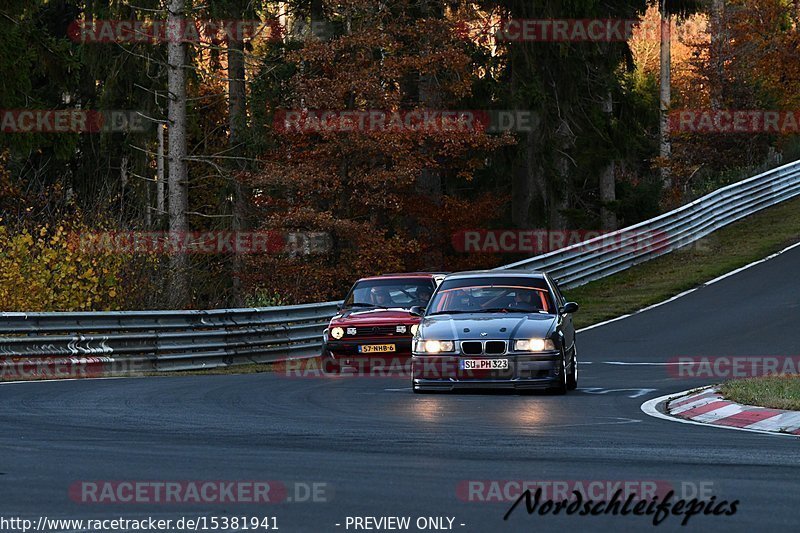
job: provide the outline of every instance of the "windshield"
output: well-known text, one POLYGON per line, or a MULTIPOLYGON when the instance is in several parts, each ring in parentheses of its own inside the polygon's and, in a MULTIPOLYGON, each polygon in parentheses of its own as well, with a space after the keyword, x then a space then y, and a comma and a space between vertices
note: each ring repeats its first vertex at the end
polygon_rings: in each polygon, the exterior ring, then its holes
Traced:
POLYGON ((343 307, 410 308, 416 306, 426 307, 435 288, 431 279, 410 279, 367 280, 358 282, 349 293, 343 307))
POLYGON ((509 312, 520 313, 553 313, 553 305, 549 290, 544 280, 536 280, 516 279, 509 283, 499 283, 492 280, 482 280, 478 279, 465 284, 465 280, 456 280, 457 283, 449 284, 445 282, 435 296, 428 309, 428 314, 509 312))

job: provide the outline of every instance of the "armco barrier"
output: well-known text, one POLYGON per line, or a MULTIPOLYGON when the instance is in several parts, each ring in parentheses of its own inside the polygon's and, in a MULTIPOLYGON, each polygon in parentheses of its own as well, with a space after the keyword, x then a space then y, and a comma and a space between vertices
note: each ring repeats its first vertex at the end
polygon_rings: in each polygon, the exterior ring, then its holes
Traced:
POLYGON ((0 376, 41 377, 36 374, 60 372, 66 375, 107 375, 154 371, 191 370, 249 363, 275 362, 289 359, 314 357, 320 353, 322 331, 336 310, 337 301, 316 304, 265 308, 197 311, 112 312, 102 313, 0 313, 0 376), (55 359, 76 368, 49 368, 35 362, 55 359), (97 363, 104 363, 102 369, 97 368, 97 363), (83 366, 95 365, 87 370, 83 366))
MULTIPOLYGON (((127 374, 138 372, 200 369, 249 363, 273 362, 317 356, 320 352, 322 332, 331 316, 336 313, 338 301, 314 304, 254 309, 231 309, 227 310, 86 313, 0 313, 0 377, 64 373, 68 375, 127 374), (62 363, 68 370, 51 368, 53 362, 62 363)), ((723 188, 682 207, 647 221, 575 245, 498 268, 518 270, 546 270, 567 289, 610 275, 692 243, 720 228, 765 208, 800 195, 800 162, 795 162, 723 188)))
POLYGON ((638 224, 542 255, 500 267, 496 270, 544 270, 551 274, 563 288, 571 288, 608 276, 690 244, 727 225, 768 207, 800 195, 800 162, 794 162, 720 189, 675 210, 638 224))

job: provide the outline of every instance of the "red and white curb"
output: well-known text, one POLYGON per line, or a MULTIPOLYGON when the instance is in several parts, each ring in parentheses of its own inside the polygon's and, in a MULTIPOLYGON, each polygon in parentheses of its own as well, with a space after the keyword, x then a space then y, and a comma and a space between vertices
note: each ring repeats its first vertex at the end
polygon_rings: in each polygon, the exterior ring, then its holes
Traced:
POLYGON ((800 436, 800 412, 744 405, 726 400, 718 391, 716 387, 712 386, 703 389, 686 391, 652 399, 641 406, 642 411, 649 415, 674 421, 688 423, 776 435, 793 436, 800 436))

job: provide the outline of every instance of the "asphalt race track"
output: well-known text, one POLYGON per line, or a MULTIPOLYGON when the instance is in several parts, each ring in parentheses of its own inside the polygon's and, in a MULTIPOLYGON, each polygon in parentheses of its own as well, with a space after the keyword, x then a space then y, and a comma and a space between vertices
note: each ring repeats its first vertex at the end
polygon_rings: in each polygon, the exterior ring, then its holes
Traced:
POLYGON ((800 442, 795 438, 688 425, 649 417, 639 407, 647 399, 707 384, 713 380, 679 377, 665 365, 621 365, 608 363, 664 363, 677 356, 797 355, 800 348, 800 247, 660 307, 578 334, 581 362, 580 390, 563 397, 544 395, 474 394, 412 395, 407 379, 381 378, 292 379, 274 374, 97 380, 0 385, 0 515, 57 518, 223 516, 276 516, 280 531, 346 531, 347 516, 411 516, 454 517, 454 531, 548 531, 617 530, 790 531, 800 526, 800 442), (511 502, 465 502, 457 490, 470 480, 615 480, 668 482, 673 487, 711 487, 718 500, 740 500, 735 516, 693 516, 686 528, 673 516, 654 528, 651 517, 527 515, 522 505, 503 521, 511 502), (80 504, 69 498, 68 487, 80 480, 277 480, 289 487, 289 499, 307 499, 302 487, 324 482, 324 502, 296 501, 266 505, 226 504, 80 504))

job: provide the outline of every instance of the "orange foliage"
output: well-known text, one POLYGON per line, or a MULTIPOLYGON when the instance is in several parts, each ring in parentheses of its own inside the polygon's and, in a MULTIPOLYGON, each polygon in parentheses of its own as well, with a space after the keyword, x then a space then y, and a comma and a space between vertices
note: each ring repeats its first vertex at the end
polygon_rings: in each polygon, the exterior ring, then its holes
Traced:
MULTIPOLYGON (((484 199, 474 202, 446 193, 448 185, 467 183, 485 163, 487 154, 512 140, 507 136, 491 136, 479 128, 462 132, 406 129, 399 131, 355 131, 285 132, 276 136, 277 147, 249 185, 262 192, 256 202, 267 214, 265 229, 328 231, 333 237, 335 250, 325 257, 298 259, 275 257, 255 259, 251 267, 264 276, 255 285, 292 287, 291 301, 307 301, 341 297, 351 282, 360 276, 390 271, 447 269, 485 261, 485 257, 454 257, 448 235, 464 227, 484 226, 500 216, 501 199, 484 199), (419 183, 425 173, 442 183, 443 194, 429 194, 419 183)), ((357 28, 347 35, 325 42, 308 41, 304 48, 287 56, 299 68, 287 85, 286 108, 331 111, 348 110, 398 112, 413 110, 454 110, 470 94, 474 76, 467 43, 460 38, 451 21, 436 18, 404 19, 400 7, 392 6, 392 12, 376 9, 373 2, 351 2, 347 8, 356 11, 357 28)))

